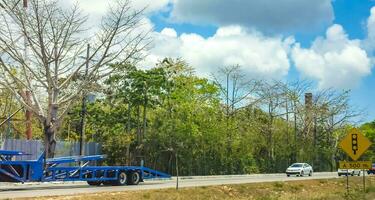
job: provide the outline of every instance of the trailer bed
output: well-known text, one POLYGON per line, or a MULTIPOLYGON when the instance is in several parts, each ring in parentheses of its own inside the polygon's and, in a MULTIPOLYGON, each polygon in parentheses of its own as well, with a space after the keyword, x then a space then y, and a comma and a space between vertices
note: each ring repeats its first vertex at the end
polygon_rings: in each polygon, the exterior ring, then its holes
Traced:
POLYGON ((28 155, 26 153, 18 151, 12 151, 0 150, 0 182, 40 182, 63 181, 87 181, 89 185, 135 185, 146 179, 163 178, 170 178, 171 176, 165 173, 142 166, 89 166, 90 162, 97 161, 105 159, 105 155, 81 156, 62 157, 50 159, 45 159, 44 153, 36 160, 14 160, 15 155, 16 156, 28 155), (67 163, 74 163, 79 164, 76 166, 60 166, 67 163))

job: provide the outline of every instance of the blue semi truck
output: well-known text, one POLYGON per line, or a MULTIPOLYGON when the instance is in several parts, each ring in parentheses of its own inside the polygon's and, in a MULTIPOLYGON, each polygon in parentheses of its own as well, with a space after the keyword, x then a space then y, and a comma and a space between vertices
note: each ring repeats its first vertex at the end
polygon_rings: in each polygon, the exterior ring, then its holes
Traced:
POLYGON ((142 166, 89 166, 90 162, 97 161, 105 159, 105 155, 79 156, 62 157, 47 159, 45 158, 44 153, 36 160, 15 160, 14 157, 26 155, 26 153, 19 151, 0 150, 0 182, 19 182, 23 183, 28 182, 41 182, 64 181, 87 181, 88 185, 98 186, 102 184, 107 185, 136 185, 146 179, 161 178, 170 178, 171 176, 165 173, 142 166), (61 166, 67 163, 73 164, 75 166, 61 166))

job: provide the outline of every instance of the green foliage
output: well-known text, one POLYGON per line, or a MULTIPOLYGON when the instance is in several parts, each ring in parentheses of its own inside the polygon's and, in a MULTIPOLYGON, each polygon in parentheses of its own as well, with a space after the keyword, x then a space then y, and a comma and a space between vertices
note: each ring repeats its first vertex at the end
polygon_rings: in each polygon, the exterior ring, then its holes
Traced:
MULTIPOLYGON (((308 121, 311 110, 306 111, 303 99, 294 92, 288 102, 280 101, 288 97, 284 92, 279 82, 277 90, 268 85, 266 91, 258 91, 253 93, 254 97, 260 98, 259 104, 243 103, 237 106, 227 105, 223 97, 223 87, 220 83, 196 76, 190 67, 181 60, 165 59, 154 68, 146 70, 139 69, 129 64, 116 64, 112 66, 115 71, 105 82, 103 94, 98 95, 98 100, 88 105, 88 113, 86 129, 86 141, 94 141, 102 143, 104 152, 108 157, 107 164, 130 164, 139 165, 142 158, 147 166, 175 174, 177 158, 180 175, 196 175, 237 174, 271 172, 284 172, 287 166, 296 161, 314 163, 314 170, 335 170, 335 162, 344 155, 338 150, 337 143, 350 126, 346 123, 331 125, 325 102, 316 102, 313 112, 317 122, 314 128, 318 137, 315 137, 308 121), (282 111, 284 109, 289 112, 288 119, 282 111), (289 102, 290 109, 282 107, 289 102), (257 93, 266 92, 258 97, 257 93), (319 103, 325 106, 319 107, 319 103)), ((63 138, 78 139, 80 105, 76 105, 67 119, 65 127, 70 126, 62 131, 63 138)), ((375 124, 365 124, 362 128, 368 137, 375 139, 375 124)), ((338 100, 333 96, 335 106, 341 102, 346 103, 346 98, 338 100)), ((336 108, 335 113, 342 114, 336 108)))
MULTIPOLYGON (((4 123, 0 128, 0 141, 3 139, 25 139, 26 137, 25 130, 26 132, 26 119, 25 114, 26 110, 17 101, 14 97, 11 92, 10 92, 5 89, 0 89, 0 123, 3 122, 14 113, 18 111, 12 118, 4 123)), ((36 117, 33 117, 31 123, 32 131, 33 135, 33 139, 42 139, 43 137, 41 124, 36 117)))
MULTIPOLYGON (((374 121, 367 123, 363 124, 360 128, 362 132, 368 139, 374 143, 375 141, 375 121, 374 121)), ((362 159, 367 160, 375 160, 375 146, 373 145, 371 145, 369 149, 362 158, 362 159)))

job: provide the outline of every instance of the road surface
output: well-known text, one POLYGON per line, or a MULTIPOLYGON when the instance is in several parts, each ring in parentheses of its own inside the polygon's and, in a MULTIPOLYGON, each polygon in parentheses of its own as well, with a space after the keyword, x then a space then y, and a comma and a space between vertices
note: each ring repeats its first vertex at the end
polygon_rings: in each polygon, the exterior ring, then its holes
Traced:
MULTIPOLYGON (((4 184, 0 185, 0 199, 12 198, 33 197, 45 196, 68 195, 104 192, 112 192, 136 190, 146 190, 155 189, 172 188, 176 187, 176 177, 170 180, 152 180, 133 186, 89 186, 86 182, 66 183, 42 183, 10 184, 4 184)), ((315 179, 338 178, 337 173, 335 172, 322 172, 318 173, 314 173, 312 177, 288 177, 284 174, 265 174, 243 175, 212 176, 190 177, 180 177, 179 182, 179 187, 187 187, 208 186, 217 185, 240 184, 249 183, 266 182, 283 181, 304 180, 315 179)))

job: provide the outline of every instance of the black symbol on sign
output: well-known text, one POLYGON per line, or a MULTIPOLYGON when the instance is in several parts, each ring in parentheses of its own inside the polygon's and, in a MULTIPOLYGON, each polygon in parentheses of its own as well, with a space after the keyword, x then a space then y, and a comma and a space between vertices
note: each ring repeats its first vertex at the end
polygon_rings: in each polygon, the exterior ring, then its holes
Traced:
POLYGON ((352 146, 353 154, 355 155, 358 149, 358 147, 357 134, 353 134, 351 135, 352 137, 352 146))

